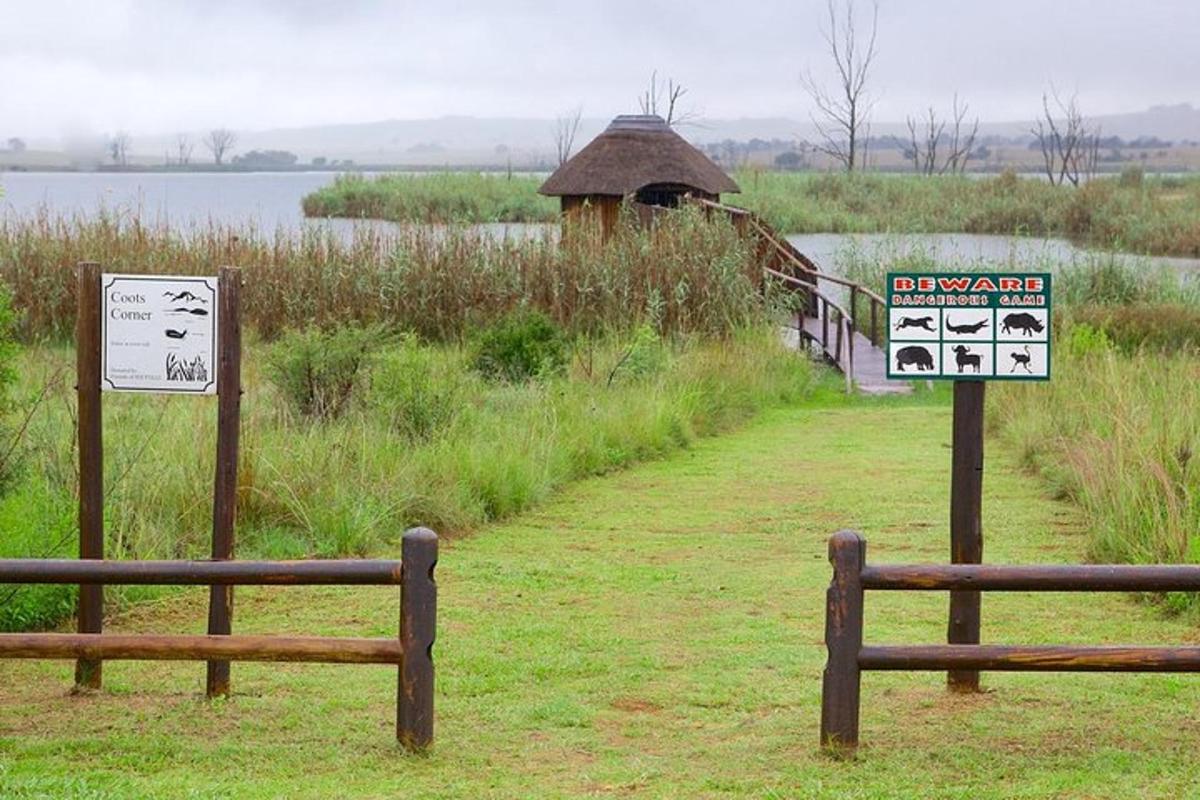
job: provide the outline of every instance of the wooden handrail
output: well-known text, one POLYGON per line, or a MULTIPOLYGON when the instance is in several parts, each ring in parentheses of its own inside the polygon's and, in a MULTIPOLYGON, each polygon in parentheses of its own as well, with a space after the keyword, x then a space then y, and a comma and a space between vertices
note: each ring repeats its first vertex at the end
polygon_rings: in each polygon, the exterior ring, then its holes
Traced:
MULTIPOLYGON (((823 306, 821 315, 822 323, 822 348, 828 351, 828 337, 829 314, 831 308, 838 316, 836 334, 837 349, 834 355, 835 362, 841 367, 846 378, 847 393, 852 392, 854 375, 854 334, 853 318, 841 305, 831 299, 812 284, 765 266, 764 274, 789 285, 789 287, 804 292, 817 299, 823 306), (844 328, 847 356, 844 365, 842 361, 841 342, 844 328)), ((803 311, 798 320, 798 333, 803 338, 803 311)))
MULTIPOLYGON (((856 295, 860 293, 867 297, 870 303, 870 319, 869 339, 875 346, 882 346, 879 325, 879 310, 887 307, 884 298, 864 284, 842 277, 820 271, 815 264, 774 231, 762 220, 749 210, 716 202, 702 198, 692 197, 690 201, 702 208, 723 212, 732 218, 745 220, 758 236, 770 245, 779 256, 805 277, 815 282, 824 281, 849 288, 851 292, 851 313, 844 316, 849 320, 851 334, 859 328, 853 323, 856 310, 856 295)), ((769 272, 777 277, 782 274, 768 268, 769 272)), ((839 306, 839 311, 844 312, 839 306)))

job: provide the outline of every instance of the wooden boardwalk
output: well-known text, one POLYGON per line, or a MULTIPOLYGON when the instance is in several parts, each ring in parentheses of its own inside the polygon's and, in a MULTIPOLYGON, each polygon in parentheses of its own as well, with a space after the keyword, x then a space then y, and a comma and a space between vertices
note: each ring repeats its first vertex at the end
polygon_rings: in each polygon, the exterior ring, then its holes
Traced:
POLYGON ((847 391, 857 390, 867 394, 911 393, 911 383, 887 380, 887 314, 885 300, 867 286, 852 280, 826 272, 756 215, 747 210, 700 199, 692 199, 694 203, 710 212, 727 215, 741 234, 757 241, 757 253, 764 265, 764 280, 802 298, 801 312, 784 330, 785 340, 798 349, 814 348, 847 377, 847 391), (854 319, 861 305, 865 305, 864 319, 854 319))
POLYGON ((852 381, 864 395, 906 395, 912 391, 912 385, 905 380, 888 380, 888 370, 887 353, 856 330, 853 334, 854 343, 838 361, 832 344, 822 349, 821 340, 824 324, 819 317, 804 317, 804 337, 823 350, 825 358, 843 373, 849 372, 852 381), (852 349, 854 362, 852 370, 847 356, 852 349))

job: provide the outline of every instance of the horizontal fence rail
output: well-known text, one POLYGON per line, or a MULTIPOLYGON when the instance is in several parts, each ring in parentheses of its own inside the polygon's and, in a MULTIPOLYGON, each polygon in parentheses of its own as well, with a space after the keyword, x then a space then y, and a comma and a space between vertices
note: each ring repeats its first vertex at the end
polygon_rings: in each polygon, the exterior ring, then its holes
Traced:
POLYGON ((1041 565, 1011 566, 954 564, 950 565, 903 565, 869 566, 862 570, 861 579, 865 590, 977 590, 1051 592, 1200 591, 1200 566, 1186 565, 1041 565))
POLYGON ((0 584, 43 584, 168 585, 398 585, 401 581, 401 562, 384 560, 270 561, 114 561, 63 559, 0 559, 0 584))
POLYGON ((957 669, 1000 671, 1090 671, 1113 672, 1200 672, 1200 647, 1057 646, 934 645, 930 646, 894 646, 880 647, 864 646, 859 652, 859 667, 863 670, 890 671, 909 671, 957 669))
POLYGON ((1200 672, 1200 646, 1145 647, 1141 646, 998 645, 961 644, 902 646, 863 645, 864 595, 867 590, 896 591, 927 591, 1139 592, 1200 591, 1200 566, 1170 565, 897 565, 867 566, 865 540, 854 531, 839 531, 829 541, 829 556, 834 575, 826 596, 826 643, 828 654, 822 686, 821 747, 835 754, 852 754, 858 745, 862 671, 929 671, 960 670, 1066 672, 1200 672))
POLYGON ((19 559, 0 560, 0 584, 78 584, 96 586, 115 584, 192 585, 361 585, 400 586, 399 634, 397 638, 345 638, 242 635, 170 635, 22 633, 0 634, 0 658, 116 660, 220 660, 346 664, 388 664, 398 666, 396 737, 406 749, 425 750, 433 741, 434 673, 432 651, 436 634, 436 587, 434 572, 438 556, 438 538, 430 529, 413 529, 403 535, 400 560, 256 561, 167 561, 41 560, 19 559))
POLYGON ((6 634, 0 637, 0 657, 7 658, 130 660, 207 660, 215 658, 242 661, 276 661, 345 664, 402 664, 404 651, 398 640, 315 637, 294 637, 227 635, 134 635, 112 634, 6 634))

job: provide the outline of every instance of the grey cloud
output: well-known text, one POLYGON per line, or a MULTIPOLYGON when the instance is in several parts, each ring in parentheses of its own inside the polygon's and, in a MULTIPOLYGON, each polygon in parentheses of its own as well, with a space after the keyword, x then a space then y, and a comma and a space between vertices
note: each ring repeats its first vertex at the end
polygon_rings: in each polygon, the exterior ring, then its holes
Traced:
MULTIPOLYGON (((710 116, 805 117, 809 111, 796 79, 804 68, 826 69, 819 30, 824 0, 768 0, 734 3, 723 0, 610 0, 587 4, 552 2, 418 2, 283 0, 209 0, 205 3, 108 0, 102 4, 48 0, 34 3, 5 0, 0 28, 0 135, 52 136, 71 130, 156 132, 219 125, 250 128, 461 114, 547 117, 581 102, 594 117, 630 110, 651 69, 675 76, 690 87, 689 99, 710 116)), ((1155 103, 1200 101, 1195 80, 1200 60, 1191 38, 1200 27, 1200 3, 1184 0, 1132 4, 1125 0, 1014 0, 980 3, 946 0, 880 0, 880 53, 874 83, 877 117, 894 120, 930 102, 943 105, 959 90, 986 119, 1024 118, 1034 113, 1041 90, 1052 81, 1079 96, 1093 114, 1137 110, 1155 103)))

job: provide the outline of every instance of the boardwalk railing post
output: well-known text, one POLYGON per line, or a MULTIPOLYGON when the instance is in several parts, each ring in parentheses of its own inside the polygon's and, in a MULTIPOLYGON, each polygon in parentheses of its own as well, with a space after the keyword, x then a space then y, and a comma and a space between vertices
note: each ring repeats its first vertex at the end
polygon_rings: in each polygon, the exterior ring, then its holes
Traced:
MULTIPOLYGON (((99 263, 83 262, 78 265, 76 341, 77 370, 79 481, 79 554, 81 559, 104 559, 102 418, 101 407, 101 296, 101 269, 99 263)), ((102 632, 103 612, 103 585, 85 584, 79 587, 78 616, 78 632, 82 634, 98 634, 102 632)), ((102 663, 99 659, 81 658, 76 661, 75 683, 78 688, 99 689, 102 684, 102 663)))
POLYGON ((432 530, 417 528, 406 532, 402 539, 400 637, 403 653, 399 674, 397 709, 397 739, 409 751, 421 751, 432 745, 434 717, 434 668, 432 650, 435 641, 437 593, 433 572, 438 558, 438 538, 432 530))
POLYGON ((825 641, 828 653, 826 666, 823 674, 821 728, 820 739, 822 748, 835 755, 853 755, 858 743, 860 696, 860 672, 858 660, 863 638, 863 590, 861 574, 865 559, 866 542, 858 533, 851 531, 838 531, 829 540, 829 559, 834 568, 832 581, 827 592, 825 641))

